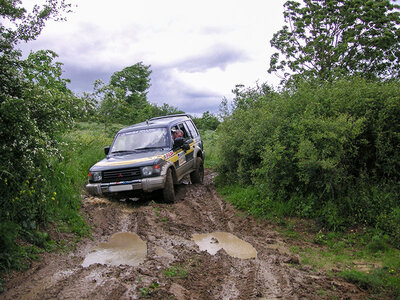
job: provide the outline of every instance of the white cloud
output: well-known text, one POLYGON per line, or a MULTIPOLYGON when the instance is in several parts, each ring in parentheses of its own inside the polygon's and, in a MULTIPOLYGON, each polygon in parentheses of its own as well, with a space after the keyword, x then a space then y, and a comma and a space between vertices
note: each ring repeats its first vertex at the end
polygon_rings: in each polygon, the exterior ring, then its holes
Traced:
MULTIPOLYGON (((45 28, 41 36, 35 41, 23 46, 25 50, 51 49, 60 55, 59 60, 63 62, 68 75, 75 75, 81 70, 83 74, 89 74, 86 90, 82 81, 83 75, 79 76, 79 84, 74 82, 75 78, 71 77, 71 88, 77 91, 91 90, 96 71, 103 76, 114 72, 140 61, 153 67, 152 89, 162 89, 149 92, 150 102, 166 102, 172 105, 179 105, 181 109, 189 110, 193 101, 188 96, 201 95, 200 91, 204 92, 203 102, 216 109, 222 96, 228 96, 236 84, 254 85, 256 81, 266 81, 279 82, 272 76, 267 76, 269 58, 273 51, 270 47, 269 41, 274 33, 282 27, 283 21, 282 13, 284 0, 273 1, 257 0, 244 1, 234 0, 207 0, 199 1, 177 0, 117 0, 113 1, 97 0, 72 0, 78 5, 68 17, 68 22, 51 22, 45 28), (159 99, 158 95, 163 95, 164 101, 159 99), (186 97, 179 100, 175 97, 186 97)), ((24 4, 33 2, 25 0, 24 4)))

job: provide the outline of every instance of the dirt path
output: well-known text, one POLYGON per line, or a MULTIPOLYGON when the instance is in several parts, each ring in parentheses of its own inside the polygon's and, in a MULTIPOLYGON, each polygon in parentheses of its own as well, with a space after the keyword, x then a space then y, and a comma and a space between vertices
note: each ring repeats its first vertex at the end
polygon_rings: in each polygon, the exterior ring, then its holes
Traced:
MULTIPOLYGON (((76 250, 68 254, 62 253, 47 254, 42 261, 35 263, 31 269, 22 273, 13 274, 5 286, 5 292, 0 295, 1 299, 135 299, 146 297, 153 299, 329 299, 363 299, 366 295, 355 286, 346 282, 315 272, 300 264, 298 258, 290 253, 290 245, 269 225, 244 216, 219 198, 213 186, 214 173, 206 171, 205 185, 179 185, 178 199, 174 204, 170 205, 159 202, 117 202, 102 198, 86 197, 83 201, 83 210, 93 228, 92 238, 85 239, 78 243, 76 250), (92 264, 86 267, 81 266, 86 256, 94 251, 100 242, 107 243, 112 235, 121 232, 134 232, 148 245, 144 260, 137 266, 126 265, 92 264), (205 251, 200 251, 199 247, 192 239, 193 234, 213 233, 211 232, 227 232, 252 245, 257 250, 257 258, 243 259, 232 257, 223 249, 212 255, 205 251)), ((217 245, 219 240, 213 240, 217 245)))

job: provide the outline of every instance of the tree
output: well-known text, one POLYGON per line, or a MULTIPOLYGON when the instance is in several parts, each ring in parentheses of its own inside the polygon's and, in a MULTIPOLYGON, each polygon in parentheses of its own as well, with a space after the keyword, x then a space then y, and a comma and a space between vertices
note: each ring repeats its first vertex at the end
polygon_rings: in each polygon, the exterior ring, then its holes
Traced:
POLYGON ((216 130, 216 129, 220 123, 220 122, 216 116, 208 111, 203 112, 203 113, 201 118, 193 118, 193 120, 195 123, 198 129, 203 130, 216 130))
POLYGON ((22 2, 18 0, 5 0, 0 2, 0 15, 3 20, 7 20, 7 22, 1 22, 0 29, 0 102, 8 95, 13 96, 20 95, 22 88, 19 73, 24 62, 20 59, 21 55, 21 51, 15 47, 20 42, 27 42, 36 38, 41 33, 46 21, 53 19, 57 20, 62 19, 61 14, 65 12, 69 12, 70 4, 66 4, 63 0, 59 1, 55 0, 48 0, 41 6, 35 5, 31 13, 27 13, 26 9, 19 6, 22 2))
POLYGON ((219 105, 218 110, 218 116, 221 120, 225 120, 227 118, 232 114, 232 110, 229 105, 228 99, 225 97, 223 97, 219 105))
POLYGON ((28 57, 24 62, 23 68, 24 80, 31 83, 47 88, 54 88, 62 92, 71 93, 71 91, 67 88, 67 84, 71 80, 62 78, 62 72, 63 74, 62 66, 63 64, 59 62, 53 62, 58 56, 54 51, 50 50, 40 50, 36 52, 31 52, 28 57))
POLYGON ((103 123, 106 131, 110 122, 123 123, 123 119, 124 120, 128 118, 126 109, 123 109, 124 104, 126 103, 124 100, 117 98, 116 94, 120 94, 123 92, 117 92, 118 88, 115 88, 110 85, 106 85, 100 80, 96 80, 94 83, 94 91, 90 94, 86 94, 86 97, 92 101, 90 102, 97 103, 96 118, 103 123))
POLYGON ((104 122, 106 127, 109 122, 115 122, 121 124, 131 124, 142 121, 152 116, 152 108, 150 104, 147 100, 147 93, 150 86, 150 73, 151 75, 150 65, 145 65, 140 62, 116 72, 111 76, 109 84, 105 84, 98 79, 94 84, 94 92, 85 96, 98 104, 98 111, 100 119, 104 122))
POLYGON ((296 1, 289 1, 285 3, 284 19, 287 24, 275 34, 270 42, 272 47, 277 48, 285 58, 281 59, 279 52, 271 55, 269 73, 280 73, 283 80, 299 78, 316 78, 327 81, 346 75, 353 75, 358 74, 368 79, 378 78, 382 79, 399 78, 400 74, 400 26, 399 6, 392 3, 388 0, 303 0, 303 5, 296 1))
POLYGON ((231 110, 233 112, 237 110, 247 110, 259 106, 261 102, 265 101, 267 95, 269 97, 275 93, 272 87, 270 87, 267 83, 263 83, 260 85, 257 83, 256 87, 252 88, 246 87, 243 85, 236 85, 232 92, 235 96, 233 100, 231 110))
POLYGON ((24 8, 19 6, 21 1, 16 0, 0 1, 0 17, 9 21, 0 24, 0 142, 2 153, 0 161, 0 190, 2 191, 3 199, 7 199, 7 195, 15 192, 9 187, 2 186, 5 180, 12 178, 15 182, 28 176, 46 163, 46 157, 52 153, 56 153, 57 135, 71 125, 72 108, 74 109, 78 103, 66 86, 67 80, 61 78, 62 71, 60 64, 53 61, 57 55, 51 51, 41 51, 30 54, 27 60, 21 60, 21 52, 17 47, 18 42, 33 40, 39 35, 46 21, 50 19, 57 19, 60 13, 67 10, 69 6, 62 1, 49 0, 42 6, 35 5, 32 12, 28 14, 24 8))
POLYGON ((142 109, 147 103, 147 92, 150 86, 150 75, 152 71, 150 69, 150 65, 145 65, 141 62, 125 68, 121 71, 115 72, 111 77, 110 82, 110 86, 119 88, 119 92, 117 96, 120 98, 125 99, 125 101, 136 109, 142 109))
POLYGON ((151 104, 151 109, 152 113, 151 117, 155 117, 167 115, 178 114, 184 114, 185 112, 176 107, 170 105, 166 103, 164 103, 160 106, 159 106, 156 104, 151 104))

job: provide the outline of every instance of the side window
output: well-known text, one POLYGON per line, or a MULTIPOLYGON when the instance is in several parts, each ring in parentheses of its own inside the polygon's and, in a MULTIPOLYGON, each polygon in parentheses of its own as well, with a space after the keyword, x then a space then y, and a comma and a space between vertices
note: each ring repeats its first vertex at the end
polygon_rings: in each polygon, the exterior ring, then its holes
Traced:
POLYGON ((176 135, 174 134, 181 131, 183 135, 182 137, 185 139, 187 139, 192 136, 191 135, 189 131, 188 132, 186 125, 185 127, 183 123, 179 123, 181 124, 174 125, 171 129, 171 136, 173 140, 177 137, 180 137, 179 134, 176 135))
POLYGON ((182 130, 184 139, 186 139, 190 136, 185 127, 182 123, 177 125, 180 130, 182 130))
POLYGON ((198 136, 198 132, 196 128, 192 122, 193 121, 186 121, 186 125, 188 126, 189 130, 191 133, 193 138, 197 136, 198 136))
POLYGON ((187 137, 189 138, 193 138, 194 137, 192 133, 188 127, 187 125, 188 125, 186 121, 184 124, 183 124, 185 128, 187 133, 187 137))

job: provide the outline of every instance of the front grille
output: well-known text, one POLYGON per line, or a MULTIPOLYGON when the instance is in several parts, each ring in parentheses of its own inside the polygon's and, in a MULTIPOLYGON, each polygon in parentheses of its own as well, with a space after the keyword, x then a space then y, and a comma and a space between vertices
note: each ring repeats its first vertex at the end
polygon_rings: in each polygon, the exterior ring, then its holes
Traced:
POLYGON ((113 170, 103 171, 103 177, 102 182, 105 183, 115 182, 132 180, 141 178, 141 174, 140 169, 139 167, 136 168, 122 169, 117 170, 113 170))

